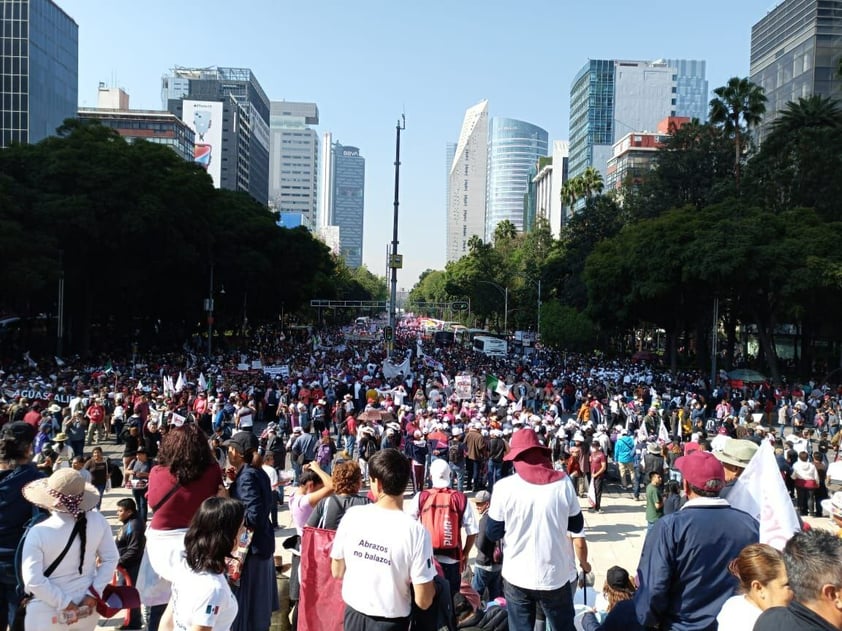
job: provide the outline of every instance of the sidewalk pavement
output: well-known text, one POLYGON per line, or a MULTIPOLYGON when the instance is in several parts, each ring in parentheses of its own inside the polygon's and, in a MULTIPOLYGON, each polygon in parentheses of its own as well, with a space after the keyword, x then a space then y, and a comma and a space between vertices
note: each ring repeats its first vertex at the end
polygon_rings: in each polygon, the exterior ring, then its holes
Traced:
MULTIPOLYGON (((633 576, 636 571, 646 532, 645 501, 635 501, 630 491, 623 491, 619 485, 608 482, 602 500, 602 512, 589 512, 587 499, 581 499, 580 504, 584 513, 586 538, 589 551, 589 559, 595 576, 594 589, 601 590, 607 569, 616 565, 624 568, 633 576)), ((278 515, 280 527, 275 533, 276 545, 276 556, 280 556, 283 564, 290 563, 292 554, 283 548, 283 540, 295 534, 287 503, 278 515)), ((104 495, 101 512, 109 519, 115 535, 119 527, 116 515, 116 502, 124 497, 131 497, 131 493, 127 488, 111 489, 104 495)), ((122 462, 122 447, 113 445, 113 438, 109 443, 101 445, 107 457, 122 462)), ((804 517, 811 526, 827 529, 834 528, 828 518, 804 517)), ((110 620, 100 622, 100 627, 116 627, 122 624, 122 614, 110 620)))

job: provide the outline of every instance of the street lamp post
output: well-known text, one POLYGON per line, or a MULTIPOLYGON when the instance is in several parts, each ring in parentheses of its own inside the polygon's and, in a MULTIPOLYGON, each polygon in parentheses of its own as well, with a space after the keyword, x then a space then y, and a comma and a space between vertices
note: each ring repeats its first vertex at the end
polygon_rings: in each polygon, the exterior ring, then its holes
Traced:
POLYGON ((389 324, 393 333, 395 330, 397 315, 397 270, 399 266, 398 261, 398 230, 399 208, 400 144, 400 139, 401 131, 405 129, 405 116, 403 115, 396 125, 396 155, 394 164, 395 168, 394 193, 393 212, 394 212, 393 221, 392 256, 389 265, 391 269, 391 282, 389 324))

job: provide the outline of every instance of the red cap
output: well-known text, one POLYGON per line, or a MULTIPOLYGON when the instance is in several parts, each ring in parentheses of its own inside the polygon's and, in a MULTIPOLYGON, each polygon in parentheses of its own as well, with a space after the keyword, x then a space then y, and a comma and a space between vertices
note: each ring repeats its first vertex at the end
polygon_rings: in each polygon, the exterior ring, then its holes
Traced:
POLYGON ((720 461, 711 452, 694 451, 687 455, 676 459, 675 466, 681 473, 683 477, 691 486, 706 491, 717 492, 725 486, 725 476, 724 469, 720 461))

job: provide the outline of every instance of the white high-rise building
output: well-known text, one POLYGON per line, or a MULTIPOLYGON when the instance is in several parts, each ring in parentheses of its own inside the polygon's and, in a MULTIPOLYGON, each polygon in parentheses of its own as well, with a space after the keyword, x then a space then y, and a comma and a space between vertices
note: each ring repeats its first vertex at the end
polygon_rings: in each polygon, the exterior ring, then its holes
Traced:
POLYGON ((446 235, 446 253, 448 262, 455 261, 468 253, 468 241, 473 236, 485 237, 488 155, 488 101, 484 100, 466 111, 460 135, 450 168, 447 188, 448 192, 446 235))
POLYGON ((298 223, 313 230, 317 224, 318 196, 318 167, 319 145, 317 133, 308 126, 319 124, 319 113, 316 103, 272 101, 270 110, 269 204, 276 212, 286 215, 291 214, 299 216, 298 223))

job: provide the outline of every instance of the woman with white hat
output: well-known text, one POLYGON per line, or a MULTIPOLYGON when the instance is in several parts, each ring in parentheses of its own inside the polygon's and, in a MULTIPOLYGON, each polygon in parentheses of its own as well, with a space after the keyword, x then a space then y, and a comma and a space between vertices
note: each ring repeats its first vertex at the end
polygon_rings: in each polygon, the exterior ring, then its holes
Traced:
POLYGON ((116 568, 119 556, 108 522, 101 513, 93 511, 99 501, 99 493, 93 485, 84 482, 80 474, 72 468, 58 470, 49 477, 28 483, 23 490, 23 495, 29 502, 50 512, 49 517, 29 529, 23 545, 21 571, 23 583, 33 598, 27 606, 25 628, 29 631, 42 631, 46 629, 68 629, 86 631, 94 629, 99 619, 95 610, 96 600, 91 591, 101 594, 116 568), (76 616, 78 621, 70 623, 61 622, 62 617, 72 621, 76 616))
POLYGON ((60 431, 53 439, 53 449, 56 454, 54 461, 54 470, 65 468, 71 468, 73 458, 76 455, 73 450, 68 444, 68 437, 66 433, 60 431))

